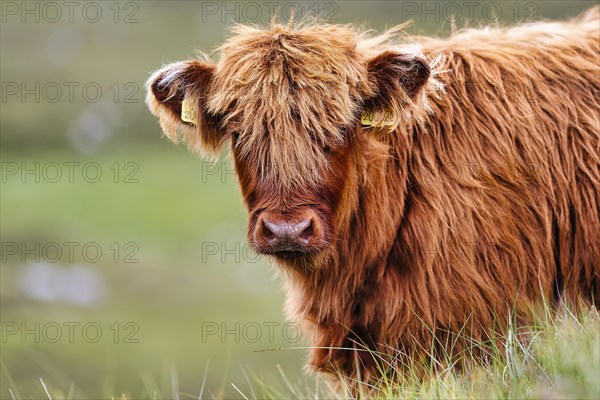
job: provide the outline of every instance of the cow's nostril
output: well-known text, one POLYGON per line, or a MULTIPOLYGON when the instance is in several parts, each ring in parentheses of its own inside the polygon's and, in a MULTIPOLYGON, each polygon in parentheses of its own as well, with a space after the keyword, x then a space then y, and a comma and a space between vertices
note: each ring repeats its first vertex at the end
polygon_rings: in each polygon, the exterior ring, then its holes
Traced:
POLYGON ((274 225, 265 220, 263 220, 261 233, 262 233, 263 238, 268 241, 273 241, 271 240, 275 239, 276 235, 271 228, 274 225))
POLYGON ((264 218, 262 221, 262 225, 260 233, 263 239, 276 250, 281 250, 292 249, 301 247, 307 244, 314 234, 313 223, 311 218, 303 220, 299 222, 279 221, 275 221, 264 218))
POLYGON ((313 237, 314 233, 313 223, 312 220, 309 220, 307 225, 302 231, 299 236, 300 239, 307 241, 311 239, 313 237))

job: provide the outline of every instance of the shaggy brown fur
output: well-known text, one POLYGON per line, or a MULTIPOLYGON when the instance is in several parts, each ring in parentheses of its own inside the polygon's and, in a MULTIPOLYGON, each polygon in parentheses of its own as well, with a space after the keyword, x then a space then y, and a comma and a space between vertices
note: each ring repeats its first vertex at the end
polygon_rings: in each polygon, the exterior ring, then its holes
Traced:
POLYGON ((288 219, 310 208, 315 214, 315 244, 304 254, 274 254, 286 278, 288 315, 318 333, 308 363, 315 371, 335 371, 371 382, 381 376, 370 354, 345 350, 363 346, 394 356, 393 364, 409 363, 464 350, 466 341, 455 341, 458 336, 487 341, 511 319, 521 324, 531 323, 535 310, 545 301, 573 305, 600 301, 600 11, 596 7, 580 17, 566 22, 460 31, 447 39, 410 38, 420 46, 394 45, 395 30, 373 38, 349 26, 311 25, 294 28, 274 24, 268 29, 240 26, 221 48, 218 64, 197 60, 172 64, 155 73, 149 80, 148 103, 169 138, 176 140, 180 134, 189 145, 215 154, 229 137, 244 198, 250 212, 249 239, 258 251, 269 253, 254 232, 266 209, 288 219), (365 107, 391 111, 396 121, 390 128, 364 127, 359 116, 365 107), (201 110, 196 126, 180 121, 181 101, 186 96, 201 110))

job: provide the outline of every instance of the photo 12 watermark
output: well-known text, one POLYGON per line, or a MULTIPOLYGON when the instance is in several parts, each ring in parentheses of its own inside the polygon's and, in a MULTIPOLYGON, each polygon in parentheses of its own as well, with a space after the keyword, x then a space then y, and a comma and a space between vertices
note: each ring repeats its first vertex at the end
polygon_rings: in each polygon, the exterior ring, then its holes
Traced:
POLYGON ((1 1, 0 6, 2 23, 45 23, 49 24, 66 23, 88 23, 93 24, 105 21, 111 22, 116 24, 120 23, 131 24, 139 22, 140 2, 130 1, 1 1))
POLYGON ((221 183, 232 182, 238 183, 239 181, 236 172, 235 167, 228 162, 225 161, 211 162, 202 161, 200 165, 200 177, 202 183, 206 183, 212 181, 216 181, 221 183))
POLYGON ((212 262, 229 263, 235 263, 237 264, 242 262, 249 263, 256 263, 260 262, 264 259, 260 254, 256 253, 250 244, 246 241, 241 242, 237 241, 235 242, 202 242, 201 247, 201 259, 202 263, 212 262))
POLYGON ((84 242, 76 241, 54 242, 30 242, 2 241, 0 258, 2 263, 15 262, 19 263, 34 262, 38 263, 42 262, 49 263, 74 263, 80 261, 84 261, 91 264, 103 262, 107 262, 129 264, 135 264, 139 263, 138 255, 140 248, 138 242, 130 241, 121 243, 117 242, 106 244, 92 241, 84 242))
POLYGON ((340 10, 340 2, 330 1, 297 2, 265 1, 203 1, 199 3, 201 8, 201 19, 202 23, 206 23, 210 21, 217 21, 221 23, 226 23, 230 22, 250 24, 267 23, 274 18, 283 21, 289 21, 293 19, 299 21, 306 19, 317 18, 322 21, 328 23, 337 23, 340 10))
POLYGON ((1 81, 1 103, 17 102, 24 103, 96 103, 103 99, 116 103, 133 104, 140 103, 140 84, 131 81, 102 83, 90 81, 1 81))
POLYGON ((413 21, 421 23, 433 23, 472 24, 480 22, 487 23, 495 23, 501 20, 516 22, 533 22, 541 20, 539 3, 534 1, 491 2, 487 1, 439 1, 423 0, 421 1, 403 1, 397 2, 398 17, 403 21, 413 21))
POLYGON ((105 342, 135 344, 140 342, 137 336, 140 330, 139 324, 131 321, 123 322, 119 322, 101 323, 92 321, 88 322, 68 321, 33 322, 13 321, 3 321, 1 324, 1 343, 5 344, 10 342, 25 343, 87 343, 94 343, 105 342))
POLYGON ((272 322, 266 321, 256 322, 256 321, 244 322, 203 321, 201 327, 201 343, 209 343, 214 342, 223 344, 226 343, 251 343, 249 344, 263 343, 267 344, 280 343, 296 344, 303 340, 316 340, 316 330, 303 329, 300 324, 293 322, 272 322))
POLYGON ((68 161, 58 162, 51 161, 47 162, 28 162, 4 161, 0 163, 0 174, 2 183, 16 182, 21 183, 95 183, 102 181, 114 183, 135 184, 140 183, 137 175, 139 171, 139 163, 129 161, 121 162, 115 162, 111 164, 105 165, 95 162, 68 161))

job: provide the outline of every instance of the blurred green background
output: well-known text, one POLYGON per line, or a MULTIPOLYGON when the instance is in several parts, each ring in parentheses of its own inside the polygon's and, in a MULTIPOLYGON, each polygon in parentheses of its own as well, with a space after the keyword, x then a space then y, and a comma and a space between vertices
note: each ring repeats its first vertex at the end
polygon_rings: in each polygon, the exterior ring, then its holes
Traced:
POLYGON ((285 22, 292 11, 304 18, 317 11, 328 22, 357 23, 379 30, 412 19, 411 33, 448 35, 454 14, 456 27, 489 25, 500 10, 500 24, 510 24, 523 20, 553 19, 576 15, 598 1, 444 2, 421 1, 259 2, 134 1, 114 2, 3 2, 0 37, 2 190, 1 195, 1 229, 2 251, 0 308, 2 325, 0 397, 11 398, 11 393, 23 398, 46 398, 40 377, 54 397, 103 398, 125 394, 130 398, 171 397, 175 389, 185 398, 199 395, 207 363, 210 359, 203 397, 240 397, 230 383, 248 391, 247 375, 276 388, 285 386, 278 364, 291 382, 306 378, 301 371, 307 350, 280 349, 304 345, 293 326, 285 326, 282 289, 274 268, 249 250, 245 240, 246 217, 227 154, 213 165, 162 139, 157 120, 145 109, 143 84, 151 72, 167 62, 193 57, 195 49, 210 51, 221 43, 233 22, 267 24, 273 14, 285 22))

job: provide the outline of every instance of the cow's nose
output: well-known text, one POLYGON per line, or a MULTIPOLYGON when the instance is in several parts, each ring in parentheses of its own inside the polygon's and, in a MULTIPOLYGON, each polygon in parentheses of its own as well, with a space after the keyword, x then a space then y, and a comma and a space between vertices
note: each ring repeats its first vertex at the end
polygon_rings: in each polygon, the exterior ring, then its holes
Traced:
POLYGON ((312 218, 308 218, 300 221, 280 221, 263 218, 260 233, 263 240, 269 245, 271 252, 298 251, 303 251, 314 234, 313 223, 312 218))

